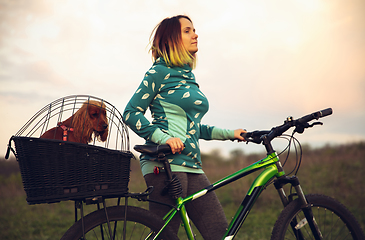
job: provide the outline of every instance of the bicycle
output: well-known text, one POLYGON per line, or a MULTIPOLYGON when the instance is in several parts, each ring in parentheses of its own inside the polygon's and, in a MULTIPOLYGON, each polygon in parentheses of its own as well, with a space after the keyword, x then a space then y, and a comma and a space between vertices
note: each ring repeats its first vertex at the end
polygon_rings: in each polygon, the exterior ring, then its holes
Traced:
MULTIPOLYGON (((329 239, 365 239, 364 233, 356 219, 346 207, 336 200, 327 196, 316 194, 305 195, 296 174, 299 170, 301 158, 294 171, 295 175, 289 176, 284 172, 279 156, 272 146, 272 140, 283 135, 291 128, 296 127, 290 137, 289 147, 292 140, 296 141, 300 146, 299 141, 294 138, 294 133, 303 133, 305 129, 322 124, 320 121, 309 124, 309 122, 332 114, 332 109, 328 108, 305 116, 295 120, 291 117, 287 118, 283 124, 269 130, 248 132, 242 135, 248 142, 264 145, 267 153, 266 157, 228 176, 185 198, 181 197, 181 186, 178 179, 172 173, 166 156, 171 153, 168 145, 153 146, 137 145, 133 148, 141 153, 153 156, 156 160, 163 163, 168 183, 166 187, 171 197, 177 200, 175 204, 162 220, 147 210, 132 206, 128 206, 128 198, 134 198, 140 201, 149 201, 148 196, 154 188, 149 186, 144 193, 129 193, 123 196, 125 200, 125 205, 120 205, 120 197, 117 206, 109 207, 105 206, 105 197, 89 199, 89 203, 103 203, 105 207, 80 218, 65 234, 61 239, 94 239, 92 235, 101 235, 101 240, 105 237, 117 240, 119 235, 125 239, 178 239, 175 233, 171 231, 168 224, 175 215, 179 215, 189 240, 194 239, 194 234, 190 225, 188 216, 185 208, 185 204, 203 196, 209 192, 227 185, 235 181, 260 170, 262 171, 253 182, 222 239, 227 240, 233 240, 241 226, 246 219, 259 196, 265 188, 272 184, 275 186, 284 207, 273 228, 271 239, 329 239), (288 197, 283 187, 288 184, 292 187, 288 197), (129 235, 130 234, 138 234, 137 238, 129 235)), ((80 207, 82 211, 82 201, 80 207)))

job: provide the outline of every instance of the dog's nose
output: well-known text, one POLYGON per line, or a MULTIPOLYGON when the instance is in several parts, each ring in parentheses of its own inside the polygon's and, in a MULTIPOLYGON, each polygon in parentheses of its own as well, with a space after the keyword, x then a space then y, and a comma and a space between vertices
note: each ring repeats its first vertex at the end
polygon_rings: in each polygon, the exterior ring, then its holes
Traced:
POLYGON ((109 124, 103 124, 102 127, 103 129, 107 129, 108 125, 109 124))

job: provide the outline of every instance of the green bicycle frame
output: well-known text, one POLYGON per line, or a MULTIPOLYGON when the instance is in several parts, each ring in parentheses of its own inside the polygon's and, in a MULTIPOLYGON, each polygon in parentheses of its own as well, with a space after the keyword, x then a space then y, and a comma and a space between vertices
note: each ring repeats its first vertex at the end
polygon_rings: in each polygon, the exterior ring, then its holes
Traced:
POLYGON ((242 225, 260 194, 268 182, 275 177, 279 177, 285 175, 284 171, 282 169, 277 153, 273 153, 269 154, 264 158, 220 180, 197 192, 185 198, 179 197, 176 201, 176 206, 167 213, 163 219, 166 222, 154 239, 156 239, 159 235, 169 223, 175 215, 179 212, 187 235, 189 240, 194 240, 193 232, 189 223, 189 219, 185 208, 185 204, 198 198, 204 196, 207 192, 213 191, 226 185, 261 169, 264 169, 257 177, 252 184, 231 222, 222 240, 229 240, 233 239, 242 225))

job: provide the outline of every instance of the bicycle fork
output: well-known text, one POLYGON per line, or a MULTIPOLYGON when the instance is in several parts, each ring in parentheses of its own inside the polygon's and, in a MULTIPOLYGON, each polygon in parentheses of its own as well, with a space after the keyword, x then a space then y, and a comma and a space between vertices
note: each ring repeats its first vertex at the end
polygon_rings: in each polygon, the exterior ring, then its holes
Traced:
POLYGON ((301 208, 306 218, 301 220, 300 219, 299 224, 296 218, 293 219, 290 224, 293 231, 298 240, 304 240, 303 233, 302 235, 301 229, 304 225, 308 224, 316 240, 320 240, 324 238, 323 237, 320 231, 312 211, 311 204, 307 201, 299 182, 299 179, 295 176, 290 177, 286 176, 282 176, 277 179, 274 183, 275 187, 279 194, 281 200, 285 208, 292 200, 293 194, 292 194, 287 197, 283 188, 283 186, 289 183, 295 188, 297 196, 301 204, 301 208))

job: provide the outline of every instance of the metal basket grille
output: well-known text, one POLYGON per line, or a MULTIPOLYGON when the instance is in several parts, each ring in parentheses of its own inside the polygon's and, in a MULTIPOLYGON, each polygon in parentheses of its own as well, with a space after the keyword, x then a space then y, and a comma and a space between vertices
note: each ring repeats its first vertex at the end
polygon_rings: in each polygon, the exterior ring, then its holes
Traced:
POLYGON ((77 112, 85 102, 92 101, 98 101, 104 103, 109 125, 109 134, 107 140, 104 142, 99 142, 95 140, 90 144, 101 146, 106 148, 124 151, 129 151, 129 138, 128 129, 123 120, 122 114, 111 104, 105 100, 100 98, 86 95, 72 95, 74 96, 69 96, 58 99, 46 105, 33 116, 14 136, 39 137, 48 130, 57 126, 58 123, 65 120, 77 112))
POLYGON ((13 151, 19 163, 22 179, 27 198, 28 204, 49 203, 70 200, 83 199, 98 196, 110 197, 117 196, 122 196, 128 192, 130 168, 130 161, 133 155, 129 150, 129 140, 127 128, 123 122, 122 116, 118 110, 109 103, 101 99, 89 96, 71 96, 54 101, 36 113, 10 140, 9 148, 13 151), (107 140, 102 143, 95 141, 90 144, 85 144, 58 140, 38 138, 48 129, 52 128, 59 122, 74 114, 82 104, 90 99, 101 101, 105 104, 109 126, 109 134, 107 140), (11 147, 11 141, 15 142, 15 152, 11 147))

